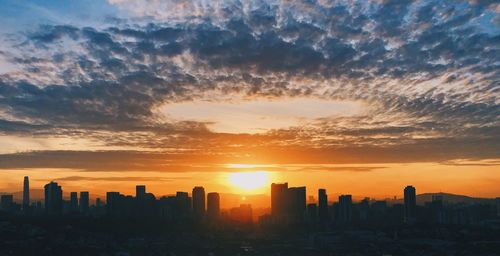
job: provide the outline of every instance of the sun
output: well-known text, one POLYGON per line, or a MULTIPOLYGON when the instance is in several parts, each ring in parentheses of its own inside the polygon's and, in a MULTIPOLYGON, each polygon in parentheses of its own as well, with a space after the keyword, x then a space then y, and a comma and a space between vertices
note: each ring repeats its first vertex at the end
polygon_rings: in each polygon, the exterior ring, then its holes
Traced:
POLYGON ((266 186, 269 184, 269 176, 268 172, 264 171, 252 171, 248 172, 236 172, 228 174, 228 180, 231 185, 240 189, 246 192, 249 192, 257 190, 266 186))

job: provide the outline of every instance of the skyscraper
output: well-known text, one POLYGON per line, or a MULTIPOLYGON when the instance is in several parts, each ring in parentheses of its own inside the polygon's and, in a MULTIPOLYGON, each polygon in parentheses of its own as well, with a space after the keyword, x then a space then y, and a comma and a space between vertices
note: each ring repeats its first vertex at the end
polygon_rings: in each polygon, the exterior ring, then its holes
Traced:
POLYGON ((220 211, 220 198, 219 194, 215 192, 212 192, 207 194, 207 213, 208 217, 212 219, 216 219, 219 217, 220 211))
POLYGON ((352 196, 350 195, 340 195, 339 197, 338 212, 338 222, 344 224, 350 223, 352 219, 352 196))
POLYGON ((144 185, 137 185, 136 188, 136 198, 139 200, 143 200, 145 198, 146 192, 146 186, 144 185))
POLYGON ((4 211, 8 212, 12 211, 14 203, 13 202, 13 195, 9 194, 7 195, 1 195, 0 198, 0 208, 4 211))
POLYGON ((404 219, 405 223, 411 224, 415 222, 416 220, 416 189, 412 186, 406 186, 404 190, 404 219))
POLYGON ((70 210, 73 214, 74 213, 78 212, 78 196, 77 192, 70 192, 70 210))
POLYGON ((47 184, 44 186, 45 198, 45 209, 47 214, 61 214, 62 212, 62 187, 58 185, 58 183, 51 181, 51 182, 47 184))
POLYGON ((304 221, 305 217, 306 209, 306 187, 292 187, 288 189, 287 194, 287 199, 288 203, 287 208, 287 213, 291 218, 291 220, 298 222, 304 221))
POLYGON ((30 203, 29 186, 29 180, 28 176, 26 176, 24 177, 23 188, 23 211, 27 211, 29 208, 30 203))
POLYGON ((288 200, 287 197, 288 187, 288 183, 279 184, 275 183, 271 183, 271 213, 273 217, 281 217, 285 216, 287 209, 288 200))
POLYGON ((83 214, 84 213, 88 212, 89 208, 89 192, 85 191, 81 191, 83 192, 80 192, 80 203, 79 201, 80 210, 83 214))
POLYGON ((195 216, 195 217, 200 218, 205 215, 205 191, 203 187, 199 186, 193 188, 192 193, 193 212, 195 216))
POLYGON ((328 197, 327 199, 326 189, 319 189, 318 192, 318 202, 319 200, 318 208, 318 212, 319 222, 322 224, 326 224, 328 221, 328 197))

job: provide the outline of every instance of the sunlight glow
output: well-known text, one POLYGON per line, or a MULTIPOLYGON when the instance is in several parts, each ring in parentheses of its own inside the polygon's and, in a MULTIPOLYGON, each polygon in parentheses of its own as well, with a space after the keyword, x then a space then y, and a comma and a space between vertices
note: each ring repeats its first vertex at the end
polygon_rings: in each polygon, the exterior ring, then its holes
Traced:
POLYGON ((269 177, 268 172, 264 171, 256 171, 254 172, 237 172, 229 174, 228 179, 230 184, 242 190, 247 192, 256 190, 265 187, 269 184, 269 177))

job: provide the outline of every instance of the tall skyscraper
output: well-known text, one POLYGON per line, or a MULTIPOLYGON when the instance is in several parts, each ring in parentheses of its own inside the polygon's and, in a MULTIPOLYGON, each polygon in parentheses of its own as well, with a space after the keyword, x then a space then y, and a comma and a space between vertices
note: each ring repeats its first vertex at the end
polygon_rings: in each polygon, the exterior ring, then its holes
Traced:
POLYGON ((207 194, 207 216, 212 219, 216 219, 219 217, 220 213, 220 198, 219 193, 213 192, 207 194))
POLYGON ((78 212, 78 196, 77 192, 70 192, 70 210, 73 214, 74 213, 78 212))
POLYGON ((28 176, 26 176, 24 177, 23 188, 23 210, 26 211, 29 209, 30 203, 29 185, 29 180, 28 176))
POLYGON ((85 191, 81 191, 83 192, 80 192, 80 203, 79 201, 80 210, 83 214, 84 213, 88 212, 89 208, 89 192, 85 191))
POLYGON ((282 217, 286 215, 287 209, 288 200, 287 197, 288 187, 288 183, 279 184, 275 183, 271 183, 271 213, 273 217, 282 217))
POLYGON ((287 199, 288 203, 287 208, 287 213, 289 217, 290 215, 292 221, 300 222, 305 220, 306 206, 306 187, 292 187, 288 189, 287 194, 287 199))
POLYGON ((146 192, 146 186, 144 185, 137 185, 136 188, 136 199, 141 200, 143 200, 145 198, 146 192))
POLYGON ((341 223, 346 224, 351 222, 352 218, 352 196, 350 195, 340 195, 339 197, 338 212, 338 222, 341 223))
POLYGON ((411 224, 415 222, 416 220, 416 189, 412 186, 406 186, 404 190, 404 219, 405 223, 411 224))
POLYGON ((193 188, 192 193, 193 212, 194 214, 197 218, 201 218, 205 213, 205 191, 203 187, 199 186, 193 188))
POLYGON ((62 205, 63 201, 62 196, 62 187, 58 185, 58 183, 52 181, 44 186, 45 198, 45 209, 47 214, 61 214, 62 212, 62 205))
POLYGON ((319 189, 318 192, 318 214, 319 222, 322 224, 326 224, 328 221, 328 200, 326 192, 326 189, 319 189))
POLYGON ((181 218, 187 218, 190 214, 192 208, 191 199, 188 194, 188 192, 177 192, 176 195, 176 205, 178 212, 176 217, 181 218))

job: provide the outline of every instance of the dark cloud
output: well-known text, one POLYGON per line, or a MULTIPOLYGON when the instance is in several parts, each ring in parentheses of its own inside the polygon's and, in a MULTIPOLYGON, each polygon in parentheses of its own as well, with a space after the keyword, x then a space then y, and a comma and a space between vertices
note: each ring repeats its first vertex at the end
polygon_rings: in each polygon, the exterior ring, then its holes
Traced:
MULTIPOLYGON (((118 20, 103 28, 46 25, 25 34, 23 39, 10 44, 12 52, 1 51, 9 60, 21 67, 22 71, 0 75, 0 132, 4 134, 23 134, 91 137, 108 146, 131 146, 169 150, 176 148, 187 150, 232 151, 235 140, 247 150, 276 146, 303 147, 313 152, 319 147, 329 152, 371 153, 389 161, 410 161, 411 154, 425 154, 418 159, 425 161, 459 157, 472 158, 499 157, 500 75, 498 69, 500 37, 498 25, 492 21, 477 22, 482 15, 491 15, 495 2, 391 1, 342 2, 318 1, 291 1, 283 3, 260 1, 251 1, 248 6, 230 2, 215 7, 209 4, 196 15, 190 12, 191 5, 172 2, 172 10, 183 9, 170 20, 159 17, 147 24, 118 20), (211 133, 204 122, 172 122, 160 114, 158 108, 173 102, 203 99, 215 100, 234 94, 256 97, 314 97, 333 100, 356 100, 365 102, 370 108, 370 115, 351 118, 327 118, 317 123, 258 135, 236 135, 211 133), (389 156, 397 150, 402 150, 399 158, 389 156), (446 144, 447 153, 441 153, 441 143, 446 144), (427 157, 425 150, 441 155, 427 157)), ((149 5, 136 12, 148 14, 149 5)), ((351 161, 366 161, 352 156, 351 161)))

